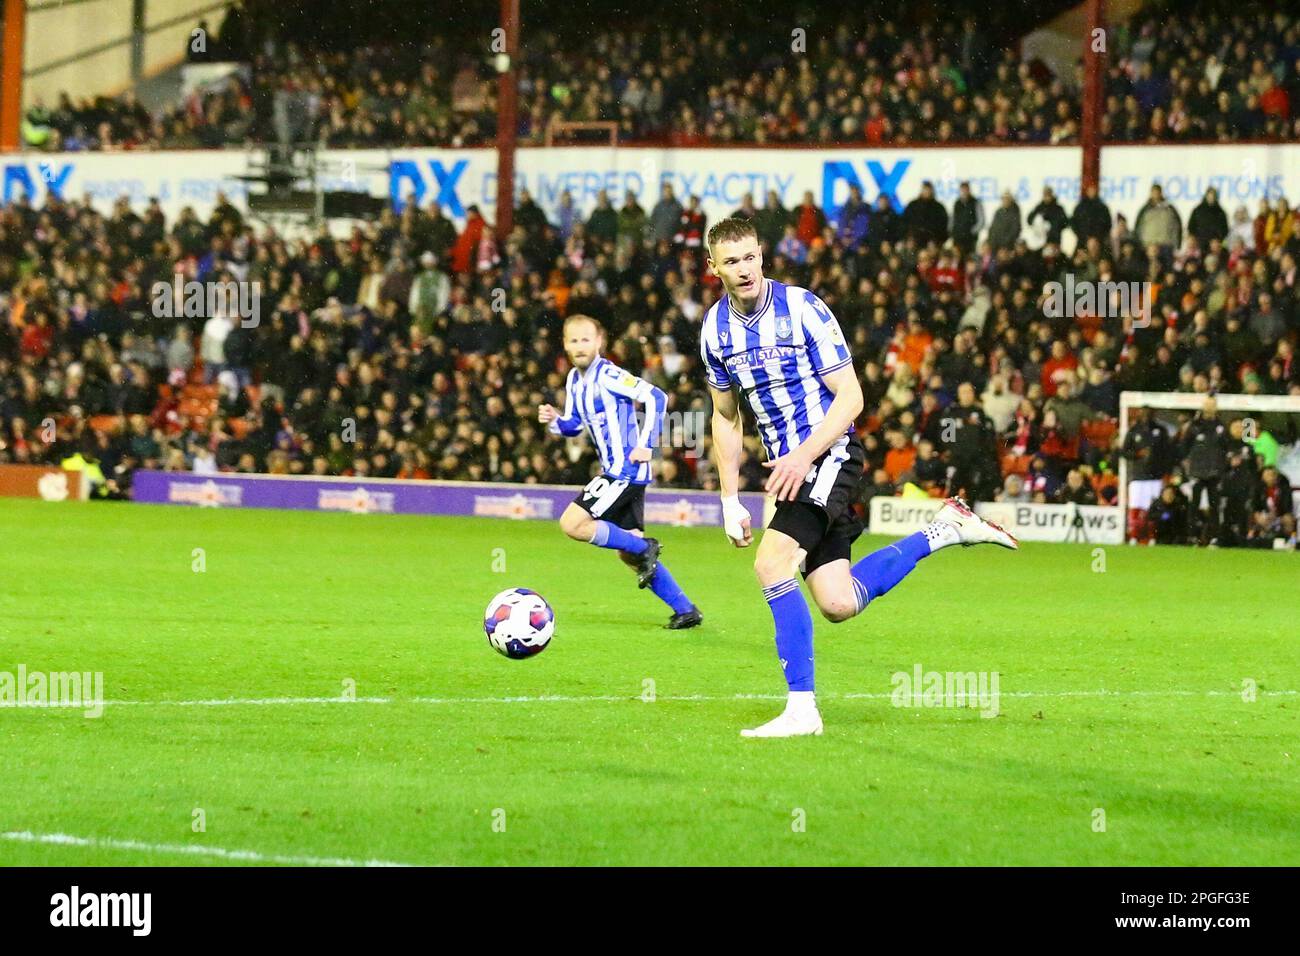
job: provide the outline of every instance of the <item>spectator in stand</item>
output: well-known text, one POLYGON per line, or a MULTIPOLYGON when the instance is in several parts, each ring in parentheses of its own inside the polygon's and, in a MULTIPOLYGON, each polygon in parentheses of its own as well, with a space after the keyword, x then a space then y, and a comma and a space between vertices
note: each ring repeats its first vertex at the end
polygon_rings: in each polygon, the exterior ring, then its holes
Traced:
POLYGON ((866 514, 870 514, 869 505, 872 498, 879 495, 888 496, 894 496, 897 492, 897 488, 891 480, 886 470, 882 467, 875 467, 871 472, 870 483, 866 485, 863 491, 862 502, 866 514))
POLYGON ((1264 245, 1271 256, 1287 245, 1295 231, 1295 218, 1286 197, 1279 197, 1275 206, 1271 209, 1266 217, 1263 234, 1264 245))
POLYGON ((179 372, 184 373, 192 366, 195 356, 191 332, 184 324, 178 323, 167 345, 166 356, 167 368, 172 372, 179 372))
POLYGON ((1051 355, 1043 364, 1041 372, 1041 384, 1044 395, 1050 398, 1056 395, 1059 387, 1073 380, 1078 366, 1078 359, 1070 350, 1067 342, 1061 338, 1051 342, 1051 355))
POLYGON ((526 187, 520 190, 520 199, 515 215, 515 224, 522 228, 527 235, 535 237, 540 234, 547 223, 546 215, 537 204, 526 187))
POLYGON ((909 477, 905 475, 903 480, 910 480, 933 497, 943 497, 946 485, 947 467, 935 451, 934 443, 927 438, 921 438, 916 444, 916 454, 909 477))
POLYGON ((1276 346, 1288 327, 1282 311, 1275 302, 1272 295, 1268 292, 1260 291, 1257 297, 1255 305, 1251 310, 1249 322, 1249 330, 1264 348, 1270 349, 1276 346))
POLYGON ((788 223, 785 227, 784 236, 777 245, 776 253, 795 265, 803 265, 807 260, 808 248, 797 235, 795 226, 788 223))
POLYGON ((931 243, 941 244, 948 239, 948 214, 935 197, 933 184, 927 180, 922 183, 920 195, 905 206, 902 218, 903 234, 920 249, 931 243))
POLYGON ((635 193, 630 189, 625 192, 624 206, 619 210, 617 218, 618 247, 625 249, 630 249, 642 241, 647 229, 648 219, 646 213, 637 200, 635 193))
MULTIPOLYGON (((1068 466, 1078 462, 1078 440, 1067 435, 1059 422, 1055 410, 1045 409, 1042 416, 1041 437, 1039 448, 1039 456, 1044 459, 1053 474, 1058 475, 1068 466)), ((1052 500, 1049 492, 1047 500, 1052 500)))
POLYGON ((1239 248, 1240 252, 1246 254, 1253 254, 1256 250, 1254 225, 1247 209, 1244 205, 1238 207, 1234 213, 1232 225, 1226 243, 1229 249, 1239 248))
POLYGON ((1075 233, 1079 244, 1086 247, 1089 240, 1095 239, 1100 243, 1105 243, 1109 238, 1112 226, 1112 217, 1109 208, 1100 197, 1097 185, 1093 183, 1087 186, 1070 219, 1070 225, 1075 233))
POLYGON ((1039 408, 1030 400, 1026 398, 1021 400, 1014 416, 1009 423, 1004 436, 1004 441, 1009 452, 1018 457, 1027 457, 1037 452, 1040 442, 1039 408))
POLYGON ((767 191, 765 205, 755 214, 755 224, 759 239, 769 251, 774 249, 784 236, 786 228, 791 220, 790 213, 782 205, 779 193, 774 188, 767 191))
POLYGON ((660 198, 651 211, 649 226, 651 239, 655 242, 671 241, 675 235, 684 210, 675 196, 672 184, 667 181, 662 184, 660 198))
POLYGON ((1068 472, 1064 483, 1058 487, 1054 496, 1054 503, 1061 504, 1090 505, 1098 505, 1098 500, 1096 494, 1090 485, 1086 482, 1080 469, 1072 467, 1068 472))
POLYGON ((985 219, 982 202, 974 197, 968 181, 962 181, 959 186, 959 196, 954 202, 951 218, 951 235, 960 259, 967 259, 975 247, 979 237, 985 226, 985 219))
POLYGON ((1040 219, 1045 226, 1045 242, 1059 248, 1064 228, 1069 224, 1069 216, 1057 200, 1054 190, 1050 187, 1044 187, 1042 200, 1029 213, 1027 223, 1033 228, 1040 219))
POLYGON ((1050 502, 1060 484, 1057 468, 1051 465, 1045 456, 1037 454, 1032 457, 1028 470, 1025 475, 1025 485, 1031 495, 1031 502, 1039 504, 1046 504, 1050 502))
POLYGON ((1058 384, 1054 395, 1045 403, 1045 411, 1050 411, 1054 413, 1065 438, 1073 440, 1078 438, 1083 424, 1095 417, 1092 409, 1081 400, 1073 396, 1073 385, 1071 379, 1065 379, 1058 384))
POLYGON ((1144 247, 1155 246, 1166 259, 1171 259, 1174 251, 1180 246, 1182 239, 1182 228, 1181 219, 1176 209, 1165 200, 1162 187, 1158 184, 1152 184, 1148 201, 1140 210, 1134 226, 1134 232, 1140 245, 1144 247))
POLYGON ((905 474, 911 472, 916 456, 916 450, 902 430, 894 429, 886 432, 886 438, 889 448, 884 461, 884 469, 888 476, 889 481, 895 485, 899 484, 905 474))
POLYGON ((820 239, 827 224, 825 215, 820 208, 814 204, 812 191, 805 191, 801 204, 793 212, 796 237, 809 249, 820 239))
POLYGON ((602 189, 598 192, 596 205, 586 223, 586 231, 595 240, 599 242, 614 242, 618 235, 619 222, 617 213, 612 206, 607 191, 602 189))
POLYGON ((200 352, 204 365, 204 380, 207 385, 213 383, 226 366, 225 343, 235 325, 223 310, 207 319, 203 327, 200 352))
POLYGON ((1118 416, 1119 406, 1119 394, 1114 379, 1107 368, 1095 367, 1089 371, 1087 381, 1080 392, 1080 399, 1090 410, 1089 418, 1114 418, 1118 416))
POLYGON ((1020 401, 1019 397, 1010 390, 1006 375, 1000 372, 991 376, 987 386, 981 397, 982 408, 996 432, 1004 433, 1010 425, 1020 401))
POLYGON ((51 324, 49 314, 42 310, 36 312, 31 323, 22 330, 20 352, 25 358, 37 361, 43 361, 49 356, 54 338, 54 329, 51 324))
MULTIPOLYGON (((1289 96, 1285 88, 1281 86, 1270 72, 1262 72, 1263 88, 1259 93, 1258 106, 1261 113, 1268 117, 1273 117, 1284 123, 1291 117, 1291 105, 1289 96)), ((1262 60, 1257 60, 1261 70, 1266 70, 1262 60)))
POLYGON ((882 192, 877 198, 876 204, 869 218, 867 240, 868 246, 874 251, 880 250, 885 243, 895 244, 901 237, 902 227, 900 218, 888 196, 882 192))
POLYGON ((989 232, 988 241, 994 253, 1013 249, 1020 237, 1022 226, 1021 211, 1010 190, 1004 190, 1001 197, 999 208, 995 211, 989 232))
POLYGON ((555 227, 558 237, 563 241, 567 241, 573 233, 575 226, 581 221, 570 190, 566 189, 561 194, 556 215, 557 222, 555 227))
POLYGON ((1217 190, 1213 187, 1208 187, 1202 200, 1193 210, 1188 221, 1188 235, 1195 237, 1201 249, 1209 250, 1214 240, 1222 241, 1227 237, 1229 230, 1226 213, 1219 204, 1217 190))
POLYGON ((486 223, 476 205, 470 205, 467 210, 466 226, 457 238, 452 250, 452 271, 457 274, 470 273, 486 223))
POLYGON ((436 318, 446 312, 450 299, 450 282, 446 274, 437 268, 437 257, 432 251, 426 251, 421 255, 420 262, 422 270, 414 279, 408 299, 408 308, 412 318, 422 334, 428 335, 432 332, 436 318))
POLYGON ((1005 477, 1002 489, 996 493, 994 500, 998 502, 1015 504, 1031 502, 1031 495, 1025 484, 1024 480, 1019 474, 1011 473, 1005 477))
POLYGON ((855 183, 850 186, 848 199, 838 212, 836 236, 839 245, 851 252, 858 252, 867 239, 870 211, 862 196, 861 188, 855 183))
POLYGON ((944 412, 953 424, 951 443, 946 446, 947 455, 953 471, 949 479, 948 493, 976 500, 988 500, 1000 484, 1000 474, 996 458, 993 428, 978 402, 974 386, 969 382, 962 382, 957 389, 957 402, 944 412))
POLYGON ((687 251, 697 260, 702 262, 704 237, 706 230, 706 219, 700 207, 700 198, 693 194, 689 199, 687 207, 680 217, 677 230, 674 235, 673 241, 675 249, 687 251))
POLYGON ((741 205, 730 213, 730 217, 742 219, 748 221, 753 222, 757 216, 759 210, 755 207, 753 192, 746 192, 742 198, 741 205))

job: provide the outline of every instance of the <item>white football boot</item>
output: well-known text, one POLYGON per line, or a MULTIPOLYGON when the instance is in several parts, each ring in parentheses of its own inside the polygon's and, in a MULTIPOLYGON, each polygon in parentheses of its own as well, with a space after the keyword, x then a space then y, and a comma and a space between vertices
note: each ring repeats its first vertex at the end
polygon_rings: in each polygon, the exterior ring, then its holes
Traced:
POLYGON ((986 543, 992 543, 1011 550, 1018 550, 1018 540, 1000 526, 977 516, 960 498, 947 498, 935 517, 935 521, 945 523, 956 529, 961 545, 965 547, 986 543))
POLYGON ((785 710, 777 717, 758 727, 739 731, 742 737, 753 738, 776 738, 823 734, 823 722, 810 691, 805 700, 797 701, 793 698, 788 702, 785 710))

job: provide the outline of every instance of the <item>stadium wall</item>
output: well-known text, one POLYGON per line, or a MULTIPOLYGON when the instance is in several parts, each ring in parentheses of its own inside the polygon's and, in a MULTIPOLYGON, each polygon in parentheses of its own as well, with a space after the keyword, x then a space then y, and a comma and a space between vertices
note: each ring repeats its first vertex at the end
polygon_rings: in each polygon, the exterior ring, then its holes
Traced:
POLYGON ((38 99, 52 107, 64 91, 74 98, 97 95, 115 95, 138 79, 135 66, 143 76, 153 75, 183 59, 190 32, 205 15, 215 29, 231 0, 143 0, 140 23, 136 21, 134 0, 31 0, 27 6, 24 58, 23 109, 29 109, 38 99), (132 62, 136 44, 140 44, 138 63, 132 62))
POLYGON ((24 111, 40 99, 48 108, 54 105, 60 92, 66 90, 75 97, 125 88, 131 81, 132 4, 123 0, 81 0, 71 4, 47 2, 28 3, 23 57, 24 77, 22 94, 24 111))
MULTIPOLYGON (((857 181, 870 202, 883 192, 901 205, 918 195, 922 180, 933 181, 938 199, 950 205, 961 181, 968 180, 991 220, 1003 189, 1010 189, 1026 215, 1049 185, 1068 208, 1079 198, 1079 147, 995 147, 875 149, 677 149, 642 147, 521 148, 517 156, 516 179, 554 219, 561 193, 568 188, 584 215, 594 208, 599 189, 607 189, 616 207, 630 188, 648 210, 657 201, 660 181, 672 182, 679 197, 696 193, 710 222, 729 215, 751 191, 760 206, 768 189, 775 189, 786 207, 797 205, 806 190, 827 210, 837 209, 857 181)), ((205 217, 223 190, 237 205, 246 203, 247 185, 234 178, 248 170, 244 151, 3 154, 3 201, 25 193, 38 205, 50 194, 71 198, 87 194, 104 212, 124 193, 139 207, 156 195, 170 218, 188 204, 205 217)), ((1146 200, 1152 183, 1160 183, 1185 222, 1207 187, 1216 186, 1228 215, 1245 203, 1253 214, 1261 198, 1300 197, 1300 144, 1112 146, 1102 152, 1102 196, 1114 209, 1132 216, 1146 200)), ((496 151, 491 149, 456 150, 327 150, 322 153, 342 174, 320 179, 324 189, 344 189, 389 198, 397 209, 412 198, 424 206, 437 199, 453 219, 462 220, 469 205, 477 205, 490 221, 496 218, 496 151)))
MULTIPOLYGON (((522 520, 556 520, 574 496, 575 488, 567 486, 441 481, 221 474, 216 475, 140 470, 134 474, 133 499, 138 503, 184 505, 215 508, 263 508, 322 511, 488 517, 522 520)), ((1113 507, 997 503, 977 503, 976 512, 1001 524, 1023 541, 1084 541, 1097 544, 1121 544, 1124 538, 1123 510, 1113 507)), ((653 487, 646 492, 645 517, 648 524, 722 527, 720 504, 717 493, 653 487)), ((901 536, 920 530, 943 504, 940 500, 877 496, 869 505, 871 533, 901 536)), ((741 494, 742 504, 754 515, 768 515, 766 496, 758 493, 741 494)))

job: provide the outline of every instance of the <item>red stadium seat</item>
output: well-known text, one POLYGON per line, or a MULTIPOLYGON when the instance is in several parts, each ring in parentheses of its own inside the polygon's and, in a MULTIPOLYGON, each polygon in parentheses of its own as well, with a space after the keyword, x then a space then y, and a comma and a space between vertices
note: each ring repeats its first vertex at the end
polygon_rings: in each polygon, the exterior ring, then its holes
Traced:
POLYGON ((121 433, 125 424, 124 417, 116 415, 107 414, 91 416, 88 423, 94 431, 115 434, 121 433))
POLYGON ((1001 460, 1001 468, 1004 479, 1009 473, 1023 476, 1027 474, 1032 460, 1032 456, 1024 455, 1018 455, 1009 452, 1002 455, 1001 460))
POLYGON ((1105 418, 1084 422, 1081 427, 1081 433, 1083 438, 1096 448, 1108 448, 1118 430, 1118 423, 1112 419, 1105 418))

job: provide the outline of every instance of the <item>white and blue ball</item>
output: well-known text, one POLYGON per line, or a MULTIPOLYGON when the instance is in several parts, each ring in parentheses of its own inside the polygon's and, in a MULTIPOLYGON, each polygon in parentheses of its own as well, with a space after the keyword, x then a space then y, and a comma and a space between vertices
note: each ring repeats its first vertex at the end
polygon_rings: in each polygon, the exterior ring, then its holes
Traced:
POLYGON ((511 659, 523 659, 540 653, 549 643, 553 635, 555 625, 553 609, 538 593, 525 588, 512 588, 501 592, 492 599, 485 612, 484 627, 488 642, 497 652, 511 659))

